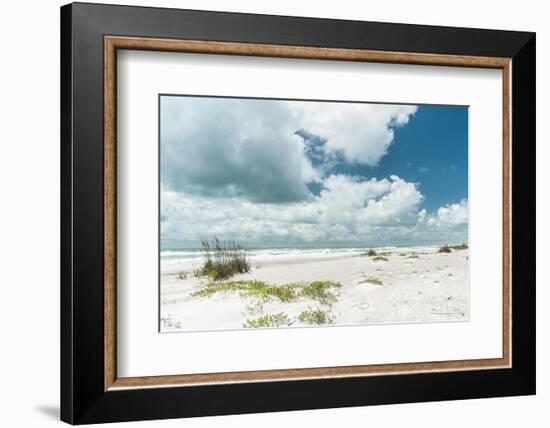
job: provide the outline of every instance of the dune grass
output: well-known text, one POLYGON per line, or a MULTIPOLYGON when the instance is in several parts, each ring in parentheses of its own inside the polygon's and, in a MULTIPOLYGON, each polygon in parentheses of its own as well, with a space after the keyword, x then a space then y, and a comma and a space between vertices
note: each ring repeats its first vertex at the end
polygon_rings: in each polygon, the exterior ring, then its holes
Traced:
POLYGON ((358 282, 358 284, 368 284, 381 286, 383 285, 383 281, 379 279, 372 277, 368 277, 370 278, 366 278, 358 282))
POLYGON ((301 312, 298 316, 298 320, 303 323, 309 325, 322 325, 331 324, 336 320, 330 313, 330 311, 325 311, 318 308, 314 309, 308 308, 308 310, 301 312))
POLYGON ((389 259, 387 257, 383 256, 378 256, 371 259, 375 262, 382 261, 388 261, 389 259))
POLYGON ((407 255, 406 259, 419 259, 420 257, 416 254, 412 254, 408 256, 407 255))
POLYGON ((450 253, 452 252, 451 247, 447 246, 449 245, 445 245, 441 247, 440 247, 438 251, 438 253, 450 253))
POLYGON ((254 319, 247 319, 243 324, 243 328, 263 328, 278 327, 290 325, 291 321, 287 314, 283 312, 272 314, 267 314, 258 318, 254 319))
POLYGON ((247 258, 246 250, 242 247, 233 241, 222 241, 215 237, 213 240, 202 240, 200 250, 205 258, 205 262, 201 268, 195 272, 195 275, 201 277, 206 276, 216 281, 226 279, 238 273, 245 273, 250 271, 250 264, 247 258))

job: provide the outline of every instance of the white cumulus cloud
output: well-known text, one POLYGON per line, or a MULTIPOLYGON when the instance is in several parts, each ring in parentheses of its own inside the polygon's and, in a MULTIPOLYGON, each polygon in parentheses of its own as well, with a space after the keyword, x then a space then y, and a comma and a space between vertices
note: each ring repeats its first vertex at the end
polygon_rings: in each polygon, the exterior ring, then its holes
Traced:
POLYGON ((185 194, 163 189, 161 200, 161 234, 165 241, 194 241, 214 236, 248 242, 270 242, 284 240, 292 242, 303 241, 355 241, 360 242, 405 241, 414 236, 452 242, 466 240, 463 220, 467 221, 467 201, 441 208, 431 215, 420 208, 423 196, 415 184, 394 176, 388 179, 361 181, 355 177, 335 175, 326 178, 323 182, 323 189, 318 196, 313 196, 310 200, 290 203, 256 203, 239 197, 219 198, 185 194), (466 217, 457 213, 465 209, 466 217), (448 214, 447 209, 455 213, 454 217, 448 214), (450 208, 456 205, 463 208, 458 209, 450 208))
POLYGON ((394 128, 406 125, 411 117, 417 110, 417 106, 402 105, 351 103, 309 103, 297 102, 289 104, 300 118, 304 129, 327 140, 326 148, 333 152, 340 152, 348 162, 359 163, 372 166, 377 165, 380 160, 386 153, 394 137, 394 128))
POLYGON ((324 103, 162 96, 161 101, 161 238, 164 243, 208 239, 214 237, 248 242, 307 241, 405 242, 410 239, 452 242, 467 240, 467 200, 444 206, 431 213, 421 208, 424 197, 417 183, 409 182, 395 175, 378 179, 333 172, 329 162, 344 162, 350 165, 374 166, 378 164, 393 141, 395 128, 406 125, 418 108, 414 106, 353 103, 324 103), (309 191, 312 185, 317 186, 318 191, 309 191))
POLYGON ((327 141, 322 150, 328 155, 337 153, 350 162, 375 166, 385 154, 393 139, 393 128, 405 125, 416 110, 416 106, 359 104, 324 102, 301 102, 277 100, 235 99, 163 96, 161 100, 161 180, 166 187, 182 192, 213 197, 239 197, 258 202, 291 202, 309 199, 306 183, 319 182, 325 173, 323 166, 314 167, 305 152, 304 139, 295 133, 304 130, 327 141))

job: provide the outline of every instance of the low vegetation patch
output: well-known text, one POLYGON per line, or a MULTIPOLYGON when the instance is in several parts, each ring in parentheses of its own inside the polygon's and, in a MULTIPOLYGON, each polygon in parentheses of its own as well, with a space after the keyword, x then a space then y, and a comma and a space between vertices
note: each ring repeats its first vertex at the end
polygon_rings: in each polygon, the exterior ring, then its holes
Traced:
POLYGON ((309 325, 320 325, 331 324, 334 322, 335 318, 331 315, 329 311, 324 311, 318 308, 314 309, 308 308, 308 310, 301 312, 298 316, 298 320, 303 323, 309 325))
POLYGON ((456 250, 464 250, 469 248, 467 244, 465 243, 458 245, 450 246, 451 249, 456 250))
POLYGON ((272 314, 268 314, 255 319, 247 319, 243 324, 243 328, 261 328, 278 327, 290 325, 291 321, 287 314, 283 312, 272 314))
POLYGON ((317 301, 322 304, 330 304, 335 303, 338 299, 338 295, 334 291, 334 289, 340 288, 343 286, 339 283, 334 281, 314 281, 302 287, 299 293, 302 297, 310 298, 317 301))
POLYGON ((217 237, 212 240, 206 240, 202 241, 200 250, 205 258, 205 262, 201 268, 195 272, 195 276, 205 276, 210 278, 215 281, 229 278, 238 273, 245 273, 250 271, 250 264, 247 258, 247 254, 245 249, 238 245, 233 241, 220 241, 217 237))
POLYGON ((341 287, 340 283, 332 281, 314 281, 310 283, 292 283, 280 285, 269 284, 263 281, 251 280, 242 280, 238 281, 214 282, 207 283, 203 288, 192 293, 191 297, 206 297, 211 296, 217 293, 238 292, 244 297, 253 297, 258 299, 264 303, 272 299, 276 299, 282 302, 291 302, 296 300, 300 297, 309 298, 317 301, 322 304, 331 304, 337 301, 338 297, 334 290, 341 287))
POLYGON ((359 280, 359 284, 369 284, 376 285, 380 286, 383 285, 383 281, 379 279, 371 277, 367 278, 366 278, 360 281, 359 280))
POLYGON ((253 302, 247 305, 246 304, 245 310, 242 315, 258 315, 262 313, 263 311, 263 303, 261 300, 257 300, 253 302))
POLYGON ((419 259, 420 257, 416 254, 412 254, 408 256, 407 255, 406 259, 419 259))
POLYGON ((300 286, 294 283, 280 285, 273 285, 258 281, 249 281, 246 289, 244 289, 242 295, 245 296, 255 297, 265 302, 272 298, 276 298, 282 302, 289 302, 297 299, 297 295, 296 289, 300 286))
POLYGON ((377 255, 376 251, 372 249, 369 249, 369 250, 360 254, 360 256, 364 256, 373 257, 377 255))
POLYGON ((191 294, 192 297, 206 297, 218 293, 240 291, 242 296, 256 297, 265 302, 273 298, 275 298, 283 302, 287 302, 295 300, 297 296, 296 290, 300 284, 271 285, 262 281, 252 280, 241 280, 240 281, 212 282, 208 283, 200 290, 196 291, 191 294))
POLYGON ((378 256, 371 259, 375 262, 380 261, 388 261, 389 259, 387 257, 383 256, 378 256))
POLYGON ((250 281, 234 281, 230 282, 212 282, 208 283, 205 287, 197 291, 191 293, 191 297, 205 297, 210 296, 217 293, 237 291, 247 289, 247 283, 250 281))
POLYGON ((441 253, 451 253, 453 249, 454 250, 464 250, 469 248, 467 244, 465 243, 458 245, 445 245, 441 247, 440 248, 438 252, 441 253))

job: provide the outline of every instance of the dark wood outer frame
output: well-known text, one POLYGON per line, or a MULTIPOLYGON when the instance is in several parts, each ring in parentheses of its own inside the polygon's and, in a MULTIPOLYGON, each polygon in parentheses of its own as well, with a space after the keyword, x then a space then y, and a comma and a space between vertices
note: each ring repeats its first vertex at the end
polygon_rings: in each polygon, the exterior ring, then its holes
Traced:
MULTIPOLYGON (((530 394, 535 390, 535 35, 529 33, 256 15, 86 4, 72 4, 61 8, 61 165, 61 252, 61 418, 69 423, 85 423, 285 410, 530 394), (356 50, 358 55, 370 50, 374 61, 377 52, 397 52, 393 62, 408 56, 407 62, 426 63, 442 55, 450 57, 490 57, 511 76, 512 145, 511 150, 514 178, 512 184, 512 231, 511 366, 489 370, 465 368, 460 371, 434 371, 432 367, 425 367, 426 373, 360 376, 305 379, 289 381, 264 381, 277 378, 272 374, 255 382, 156 388, 116 389, 113 368, 108 361, 109 347, 114 344, 114 337, 104 339, 112 313, 105 304, 104 282, 114 275, 114 267, 104 263, 104 245, 112 238, 103 223, 115 201, 103 200, 109 180, 104 181, 104 173, 114 159, 104 155, 104 133, 115 132, 104 121, 104 113, 115 106, 104 102, 104 53, 106 36, 119 36, 118 40, 138 41, 143 49, 144 38, 162 39, 162 43, 185 39, 204 47, 203 41, 231 43, 241 46, 271 45, 271 56, 282 49, 299 50, 303 47, 356 50)), ((471 66, 485 66, 474 60, 471 66)))

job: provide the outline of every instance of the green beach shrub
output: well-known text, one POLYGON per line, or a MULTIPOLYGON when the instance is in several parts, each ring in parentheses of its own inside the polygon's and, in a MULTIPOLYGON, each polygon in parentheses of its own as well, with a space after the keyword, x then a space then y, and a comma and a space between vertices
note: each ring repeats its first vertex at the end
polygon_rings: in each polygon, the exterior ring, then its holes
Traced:
POLYGON ((377 255, 376 251, 372 249, 367 250, 369 251, 363 252, 359 255, 362 256, 364 256, 373 257, 377 255))
POLYGON ((456 250, 464 250, 469 248, 467 244, 465 243, 458 245, 450 246, 451 249, 456 250))
POLYGON ((195 276, 206 276, 216 281, 226 279, 238 273, 245 273, 250 271, 250 263, 248 262, 246 250, 232 241, 221 241, 216 237, 212 240, 202 240, 200 250, 205 258, 205 262, 199 270, 195 272, 195 276))

